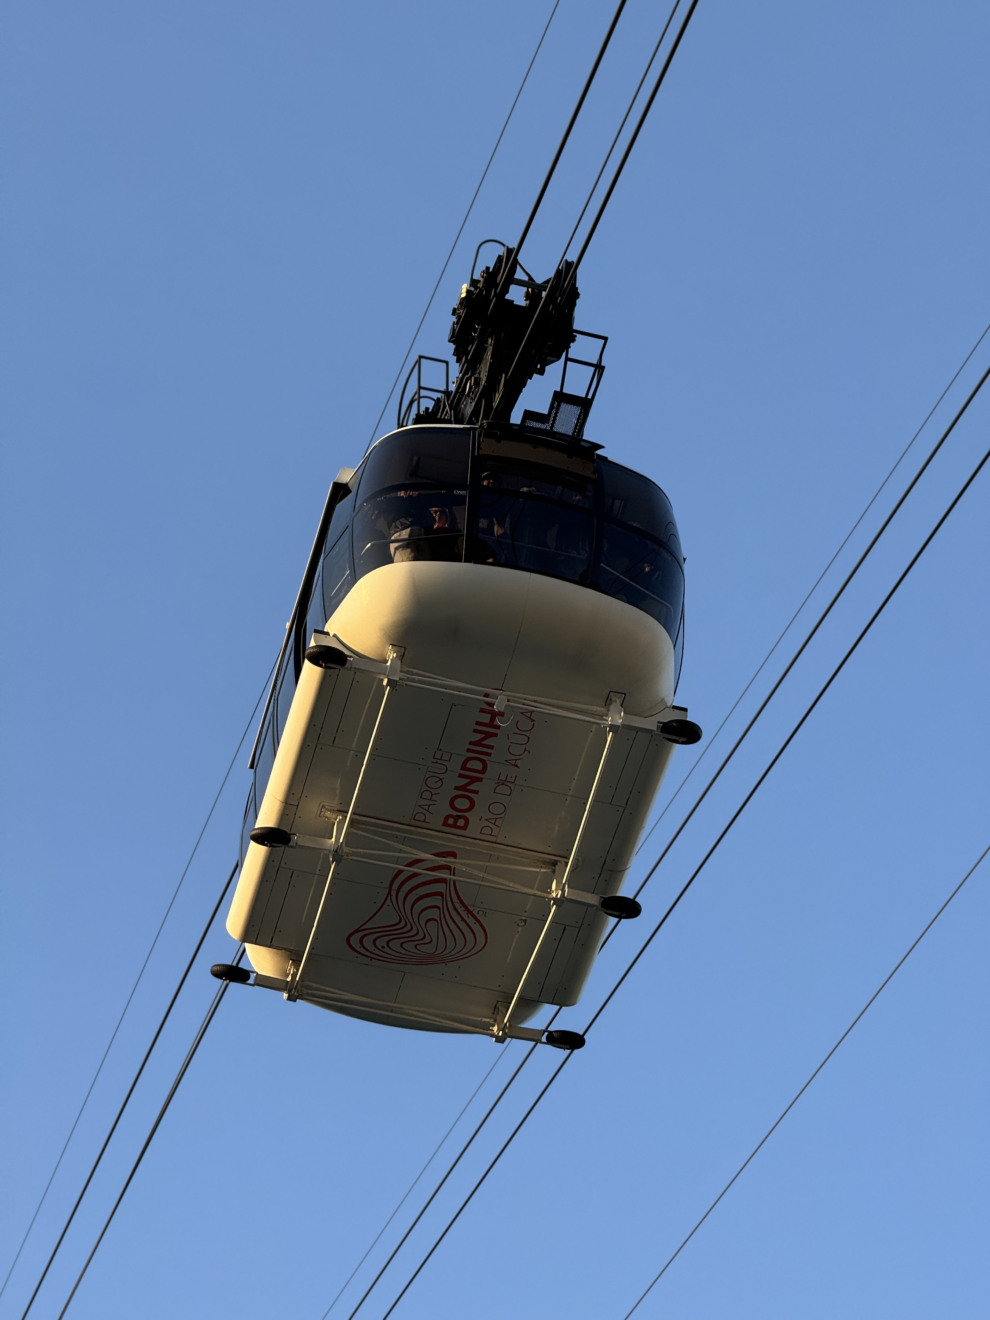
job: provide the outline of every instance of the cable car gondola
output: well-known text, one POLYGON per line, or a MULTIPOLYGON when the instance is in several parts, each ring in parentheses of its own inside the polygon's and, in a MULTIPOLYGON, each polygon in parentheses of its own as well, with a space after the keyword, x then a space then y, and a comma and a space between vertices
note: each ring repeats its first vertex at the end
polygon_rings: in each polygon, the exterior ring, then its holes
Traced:
POLYGON ((255 974, 220 964, 213 971, 349 1015, 389 1025, 540 1040, 569 1049, 584 1044, 579 1034, 524 1026, 542 1004, 571 1005, 578 1000, 609 919, 636 916, 640 906, 619 891, 674 744, 697 741, 701 732, 673 702, 683 646, 683 558, 671 504, 654 482, 604 456, 583 432, 603 369, 604 338, 573 331, 576 290, 569 262, 543 284, 519 277, 514 249, 506 248, 462 290, 450 336, 460 371, 453 385, 424 386, 433 359, 418 359, 399 407, 399 425, 333 482, 277 668, 252 759, 254 777, 244 817, 241 873, 226 926, 243 943, 255 974), (563 375, 547 412, 510 416, 526 381, 563 358, 563 375), (584 392, 567 391, 567 373, 585 372, 584 392), (585 358, 571 352, 578 340, 595 346, 585 358))

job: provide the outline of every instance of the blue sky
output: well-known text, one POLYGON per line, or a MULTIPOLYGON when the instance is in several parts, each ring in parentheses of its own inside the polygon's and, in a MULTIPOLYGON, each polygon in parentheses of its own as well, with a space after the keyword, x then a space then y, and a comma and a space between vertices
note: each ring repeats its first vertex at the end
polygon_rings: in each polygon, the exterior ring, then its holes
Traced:
MULTIPOLYGON (((6 1274, 274 658, 330 479, 361 456, 548 13, 549 3, 143 3, 12 2, 3 18, 4 264, 5 917, 2 1274, 6 1274)), ((588 435, 662 485, 673 502, 687 556, 688 639, 679 697, 711 736, 990 320, 986 139, 990 13, 975 1, 812 5, 702 1, 582 269, 578 326, 608 334, 607 369, 588 435)), ((987 472, 983 472, 397 1311, 407 1317, 622 1317, 987 844, 987 472)), ((318 1320, 497 1055, 491 1043, 375 1028, 237 987, 230 992, 70 1309, 73 1320, 284 1311, 318 1320)), ((979 1316, 987 1295, 986 865, 973 878, 641 1308, 641 1316, 979 1316)), ((567 1025, 580 1029, 982 455, 990 428, 989 385, 977 398, 825 627, 644 893, 645 919, 618 932, 567 1025)), ((0 1307, 0 1319, 19 1316, 234 858, 247 776, 242 752, 0 1307)), ((585 0, 564 0, 416 347, 438 356, 477 242, 519 233, 612 10, 585 0)), ((214 992, 206 968, 234 948, 216 929, 31 1315, 57 1316, 214 992)), ((522 258, 538 277, 551 273, 661 21, 658 6, 632 0, 522 258)), ((988 335, 741 706, 639 855, 640 877, 990 360, 988 335)), ((361 1313, 381 1315, 560 1058, 541 1051, 361 1313)), ((416 1201, 416 1192, 337 1309, 346 1317, 416 1201)), ((512 1045, 464 1119, 467 1130, 516 1062, 512 1045)), ((658 810, 709 744, 676 755, 658 810)))

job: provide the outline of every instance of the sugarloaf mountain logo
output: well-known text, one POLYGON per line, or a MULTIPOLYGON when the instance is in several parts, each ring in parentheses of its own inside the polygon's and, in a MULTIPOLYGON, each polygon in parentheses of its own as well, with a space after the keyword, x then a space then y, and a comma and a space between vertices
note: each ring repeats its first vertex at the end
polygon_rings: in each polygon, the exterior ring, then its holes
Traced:
POLYGON ((385 899, 371 917, 347 936, 347 944, 354 952, 379 962, 412 966, 432 966, 455 962, 471 957, 485 947, 488 937, 485 927, 461 896, 456 885, 454 866, 456 852, 448 851, 410 860, 392 876, 385 899))

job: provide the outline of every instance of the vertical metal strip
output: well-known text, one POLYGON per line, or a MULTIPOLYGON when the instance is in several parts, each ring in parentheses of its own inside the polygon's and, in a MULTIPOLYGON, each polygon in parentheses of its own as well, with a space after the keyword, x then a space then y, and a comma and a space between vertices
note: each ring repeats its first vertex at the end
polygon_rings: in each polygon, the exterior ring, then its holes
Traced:
POLYGON ((543 927, 515 992, 501 1023, 497 1027, 497 1039, 503 1039, 511 1019, 552 924, 560 903, 566 898, 567 883, 574 867, 609 754, 614 740, 616 726, 610 722, 607 732, 605 744, 601 758, 561 882, 555 884, 551 896, 551 906, 543 927))
POLYGON ((331 887, 338 860, 342 857, 345 838, 353 816, 358 797, 374 748, 386 706, 393 684, 386 678, 383 698, 355 786, 354 792, 339 836, 334 845, 333 857, 308 940, 297 970, 285 994, 287 1000, 293 1001, 297 998, 304 972, 331 887))

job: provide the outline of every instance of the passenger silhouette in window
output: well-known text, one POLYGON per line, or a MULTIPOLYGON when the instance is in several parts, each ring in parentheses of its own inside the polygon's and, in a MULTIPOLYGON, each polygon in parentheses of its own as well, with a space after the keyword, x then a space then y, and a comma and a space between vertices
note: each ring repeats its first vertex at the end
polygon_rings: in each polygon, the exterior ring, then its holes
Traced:
POLYGON ((429 561, 451 561, 458 558, 458 530, 454 516, 449 506, 433 503, 428 492, 398 492, 410 502, 387 525, 392 562, 429 561))
POLYGON ((478 557, 481 561, 493 564, 509 564, 514 562, 514 557, 510 553, 510 528, 515 521, 520 501, 518 497, 502 490, 496 474, 489 471, 483 474, 481 484, 482 492, 476 528, 481 545, 478 557))

